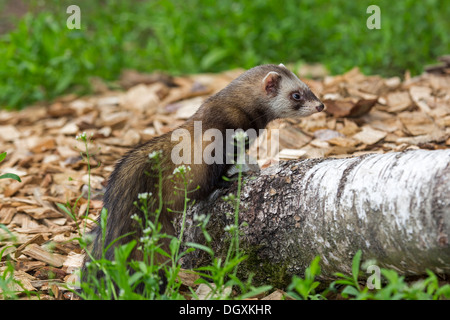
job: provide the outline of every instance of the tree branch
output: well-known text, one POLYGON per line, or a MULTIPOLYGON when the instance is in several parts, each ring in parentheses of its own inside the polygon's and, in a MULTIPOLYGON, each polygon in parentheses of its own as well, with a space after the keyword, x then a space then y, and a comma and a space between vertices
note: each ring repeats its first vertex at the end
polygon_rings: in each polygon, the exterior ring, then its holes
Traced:
MULTIPOLYGON (((321 255, 322 279, 334 279, 334 272, 351 273, 352 257, 359 248, 363 251, 363 260, 376 259, 376 266, 392 268, 404 275, 421 275, 428 269, 440 274, 450 273, 450 251, 448 240, 450 229, 450 150, 414 150, 398 153, 374 154, 344 159, 313 159, 283 162, 278 166, 268 168, 255 177, 245 176, 241 197, 240 222, 247 222, 248 226, 242 228, 241 247, 250 255, 242 269, 254 273, 256 280, 287 283, 294 274, 301 275, 315 256, 321 255)), ((218 192, 218 197, 197 203, 188 210, 184 241, 204 243, 203 235, 192 218, 196 214, 211 214, 208 230, 213 238, 212 247, 218 255, 225 254, 229 241, 229 234, 223 231, 225 226, 233 223, 233 217, 227 216, 226 212, 233 212, 232 204, 221 199, 223 195, 236 192, 236 183, 229 189, 218 192)), ((205 263, 208 257, 198 250, 183 259, 184 268, 194 268, 205 263)))

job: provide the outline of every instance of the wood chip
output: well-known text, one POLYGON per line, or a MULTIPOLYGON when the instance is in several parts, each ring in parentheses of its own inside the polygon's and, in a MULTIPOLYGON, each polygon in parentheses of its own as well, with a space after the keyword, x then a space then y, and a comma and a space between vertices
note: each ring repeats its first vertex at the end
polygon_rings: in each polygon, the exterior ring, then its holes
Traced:
POLYGON ((40 153, 44 152, 48 150, 54 149, 56 144, 55 145, 55 141, 53 138, 49 138, 42 141, 33 147, 31 149, 32 152, 36 153, 40 153))
POLYGON ((388 94, 386 98, 387 102, 387 104, 389 107, 388 112, 400 112, 405 110, 411 106, 412 102, 409 93, 405 91, 401 91, 397 92, 393 92, 388 94))
POLYGON ((14 195, 18 190, 22 188, 27 184, 32 181, 33 177, 32 176, 22 177, 21 180, 23 182, 14 181, 5 189, 4 193, 5 197, 10 197, 14 195))
POLYGON ((298 159, 305 155, 307 152, 307 151, 299 149, 284 149, 279 152, 278 157, 285 160, 298 159))
POLYGON ((9 224, 14 216, 16 212, 17 211, 13 208, 9 207, 5 207, 5 208, 0 209, 0 224, 9 224))
MULTIPOLYGON (((204 300, 218 298, 219 296, 218 294, 212 295, 212 288, 216 288, 214 283, 207 284, 201 283, 198 287, 196 291, 196 294, 198 298, 198 300, 204 300)), ((230 296, 231 292, 231 287, 227 287, 223 289, 223 292, 222 297, 230 296)))
POLYGON ((415 136, 419 135, 423 135, 432 132, 437 129, 436 125, 430 117, 426 114, 422 112, 404 112, 398 115, 400 120, 411 135, 415 136))
POLYGON ((63 264, 64 268, 65 266, 66 268, 67 273, 72 273, 81 268, 84 260, 84 254, 78 254, 71 252, 67 257, 67 258, 63 264))
POLYGON ((433 103, 434 99, 431 97, 432 91, 433 90, 429 87, 421 86, 411 86, 409 90, 410 95, 412 99, 416 106, 418 106, 423 112, 428 113, 430 112, 430 105, 427 103, 433 103))
POLYGON ((166 106, 166 110, 170 110, 171 109, 176 110, 175 117, 177 119, 183 119, 183 120, 187 119, 193 115, 198 109, 201 105, 203 103, 204 99, 203 97, 196 97, 191 99, 182 101, 175 104, 170 105, 166 106))
POLYGON ((362 127, 362 131, 358 133, 353 136, 353 139, 355 139, 362 143, 369 145, 373 145, 381 140, 385 137, 386 137, 387 133, 379 130, 373 129, 371 126, 367 125, 362 127))
POLYGON ((296 300, 291 297, 285 292, 281 290, 277 289, 269 295, 261 299, 262 300, 296 300))
POLYGON ((193 283, 200 278, 198 275, 189 270, 185 270, 181 269, 179 273, 178 272, 179 279, 183 285, 187 286, 188 287, 194 288, 198 286, 198 284, 193 283))
POLYGON ((141 114, 146 114, 148 115, 156 113, 157 107, 161 100, 158 94, 162 87, 162 84, 147 85, 143 84, 139 84, 129 89, 126 94, 122 97, 121 104, 126 108, 141 114))
POLYGON ((28 245, 25 249, 23 249, 22 253, 37 260, 45 262, 52 266, 57 267, 61 267, 66 259, 65 257, 58 254, 54 254, 47 251, 38 245, 33 243, 33 244, 28 245))
MULTIPOLYGON (((19 270, 15 270, 13 278, 17 281, 20 282, 20 286, 18 283, 12 282, 8 288, 12 291, 19 292, 23 292, 24 290, 31 291, 36 291, 36 289, 32 284, 33 279, 36 279, 25 272, 19 270)), ((0 273, 4 273, 3 272, 5 268, 4 267, 0 267, 0 273)), ((1 298, 1 293, 2 291, 0 288, 0 296, 1 298)))
POLYGON ((336 137, 328 140, 326 141, 331 144, 342 147, 353 147, 357 145, 358 143, 355 139, 343 137, 336 137))
POLYGON ((5 126, 0 126, 0 130, 1 134, 0 136, 0 140, 7 141, 13 141, 21 137, 21 133, 12 125, 7 125, 5 126))
POLYGON ((17 249, 15 253, 15 257, 17 258, 21 255, 23 250, 29 245, 35 243, 33 244, 41 245, 45 240, 42 234, 38 234, 34 236, 29 240, 17 248, 17 249))

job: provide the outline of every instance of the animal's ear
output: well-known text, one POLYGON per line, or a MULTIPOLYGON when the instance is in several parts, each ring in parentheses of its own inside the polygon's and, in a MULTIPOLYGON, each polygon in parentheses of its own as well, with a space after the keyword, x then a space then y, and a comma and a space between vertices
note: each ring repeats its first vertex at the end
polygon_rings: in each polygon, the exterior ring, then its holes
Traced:
POLYGON ((268 95, 274 96, 277 95, 280 83, 281 78, 280 74, 274 71, 271 71, 266 75, 262 81, 263 88, 264 92, 268 95))

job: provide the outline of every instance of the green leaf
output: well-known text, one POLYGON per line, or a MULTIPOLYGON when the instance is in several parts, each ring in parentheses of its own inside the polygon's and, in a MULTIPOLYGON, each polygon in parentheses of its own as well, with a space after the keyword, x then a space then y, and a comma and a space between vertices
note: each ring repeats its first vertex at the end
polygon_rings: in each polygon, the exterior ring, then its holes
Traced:
POLYGON ((159 254, 166 257, 170 259, 171 257, 171 255, 164 250, 159 247, 155 247, 154 249, 156 253, 160 253, 159 254))
POLYGON ((128 279, 128 285, 133 286, 136 282, 143 277, 143 273, 141 272, 136 272, 132 274, 128 279))
POLYGON ((360 264, 362 251, 360 250, 358 250, 353 258, 352 269, 353 281, 354 279, 355 283, 356 285, 358 281, 359 272, 360 268, 360 264))
POLYGON ((342 292, 342 296, 347 297, 349 295, 356 296, 354 297, 358 296, 359 292, 355 287, 351 286, 347 286, 342 292))
POLYGON ((248 298, 253 297, 262 293, 267 292, 272 289, 272 286, 268 285, 267 285, 259 287, 255 288, 254 288, 245 294, 240 297, 241 300, 248 298))
POLYGON ((3 255, 5 251, 9 248, 15 248, 15 246, 11 245, 12 246, 7 246, 3 247, 3 248, 0 252, 0 261, 3 257, 3 255))
POLYGON ((56 203, 57 207, 58 207, 66 213, 72 220, 76 221, 75 217, 74 216, 70 210, 66 207, 67 206, 60 203, 56 203))
POLYGON ((5 158, 7 154, 7 152, 4 152, 0 154, 0 162, 2 162, 5 158))
POLYGON ((169 247, 171 255, 175 255, 175 252, 178 246, 179 241, 178 238, 172 238, 172 240, 170 242, 169 247))
POLYGON ((340 279, 342 280, 338 280, 334 281, 334 283, 344 285, 354 286, 356 284, 353 281, 353 279, 348 280, 346 279, 340 279))
POLYGON ((178 259, 180 259, 187 254, 196 250, 195 248, 189 248, 184 251, 185 252, 180 253, 178 259))
MULTIPOLYGON (((116 238, 112 241, 111 242, 107 247, 102 250, 105 252, 107 252, 115 243, 121 239, 126 237, 135 233, 136 232, 131 232, 124 234, 116 238)), ((131 245, 131 243, 134 245, 136 245, 137 242, 134 240, 131 241, 131 242, 127 243, 127 245, 131 245)))
POLYGON ((446 299, 450 299, 450 286, 449 284, 445 284, 436 291, 434 297, 436 299, 440 297, 442 294, 446 299))
MULTIPOLYGON (((9 236, 9 238, 13 240, 14 241, 18 240, 17 239, 15 235, 3 224, 0 224, 0 229, 4 230, 9 236)), ((0 237, 0 240, 3 240, 2 237, 0 237)), ((1 233, 0 235, 1 236, 1 233)))
POLYGON ((320 261, 320 256, 316 256, 312 262, 311 262, 310 266, 306 269, 305 274, 306 278, 309 279, 313 279, 316 277, 314 276, 320 275, 321 271, 319 263, 320 261))
POLYGON ((136 240, 133 240, 119 247, 116 247, 114 251, 116 260, 119 261, 124 261, 128 259, 128 257, 133 249, 137 242, 136 240))
POLYGON ((13 179, 19 182, 22 182, 19 176, 16 175, 11 173, 7 173, 5 174, 0 176, 0 179, 6 179, 8 178, 13 179))
POLYGON ((214 253, 211 248, 210 248, 206 246, 195 243, 189 242, 185 245, 188 246, 205 251, 206 252, 212 256, 214 256, 214 253))
MULTIPOLYGON (((353 282, 353 278, 346 275, 342 273, 338 272, 333 274, 338 277, 351 282, 352 284, 353 282)), ((342 280, 338 280, 336 281, 340 281, 342 280)))

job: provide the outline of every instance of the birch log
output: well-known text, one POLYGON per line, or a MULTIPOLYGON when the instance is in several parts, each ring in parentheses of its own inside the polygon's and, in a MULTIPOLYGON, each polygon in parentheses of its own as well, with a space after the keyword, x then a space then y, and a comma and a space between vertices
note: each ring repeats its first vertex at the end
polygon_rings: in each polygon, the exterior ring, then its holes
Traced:
MULTIPOLYGON (((450 274, 450 251, 448 240, 450 229, 450 150, 411 150, 398 153, 375 154, 343 159, 314 159, 284 162, 264 170, 256 177, 245 176, 239 215, 240 223, 247 222, 247 226, 243 227, 240 244, 249 256, 241 269, 255 274, 255 279, 279 284, 288 282, 294 274, 302 275, 305 269, 316 255, 321 256, 322 279, 333 279, 335 272, 351 273, 352 258, 359 248, 363 251, 363 260, 374 259, 376 266, 394 269, 405 275, 422 275, 428 269, 440 274, 450 274)), ((204 238, 193 217, 202 214, 210 214, 209 231, 213 239, 212 246, 216 253, 223 256, 229 243, 225 226, 233 223, 233 218, 225 213, 234 211, 231 203, 222 200, 220 196, 193 205, 188 211, 184 241, 204 243, 204 238)), ((209 259, 202 251, 197 250, 184 258, 183 263, 184 268, 195 268, 205 263, 209 259)), ((228 190, 221 190, 220 195, 236 192, 236 184, 228 190)), ((178 230, 182 219, 177 219, 178 230)))

